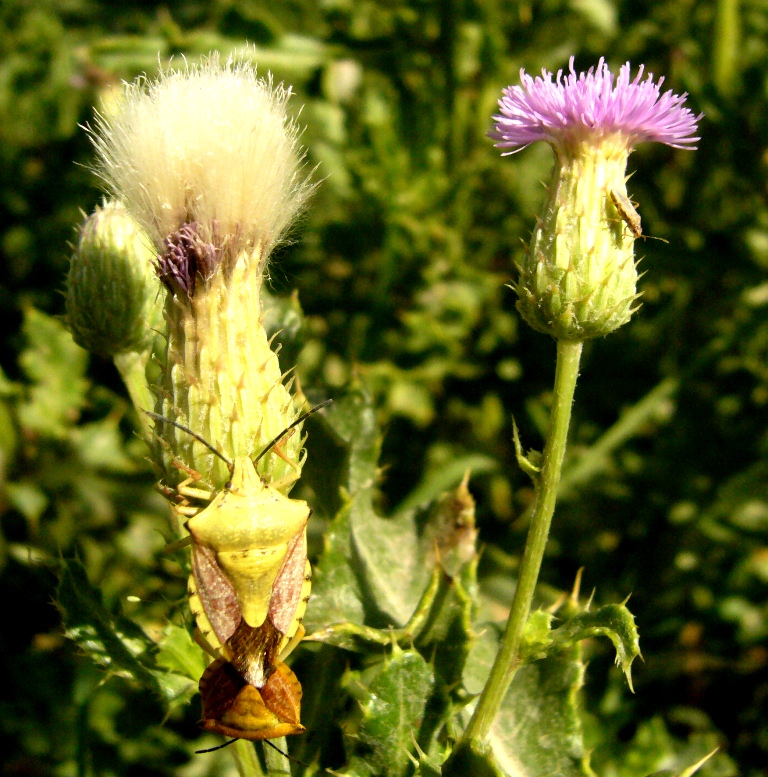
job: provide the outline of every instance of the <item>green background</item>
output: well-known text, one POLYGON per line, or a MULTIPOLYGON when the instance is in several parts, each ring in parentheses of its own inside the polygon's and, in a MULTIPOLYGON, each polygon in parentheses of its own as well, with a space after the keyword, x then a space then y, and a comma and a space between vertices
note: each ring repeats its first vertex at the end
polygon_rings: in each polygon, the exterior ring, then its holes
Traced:
MULTIPOLYGON (((62 335, 63 286, 76 227, 100 199, 83 124, 108 87, 156 69, 172 55, 226 54, 250 41, 261 71, 293 85, 310 166, 322 184, 288 244, 277 251, 270 269, 271 291, 287 299, 296 289, 304 319, 284 336, 283 367, 294 363, 309 398, 341 395, 350 383, 367 387, 384 433, 377 504, 384 514, 423 504, 457 483, 469 465, 483 552, 478 573, 489 618, 502 618, 525 533, 531 486, 515 464, 510 425, 513 412, 527 447, 541 447, 553 377, 554 342, 521 324, 509 284, 543 199, 552 153, 544 143, 503 159, 485 137, 502 87, 519 82, 519 70, 562 69, 572 54, 581 70, 605 56, 614 70, 628 60, 666 78, 665 86, 688 94, 692 111, 705 113, 696 153, 642 144, 630 159, 630 194, 638 203, 646 233, 669 241, 638 241, 644 306, 628 326, 586 346, 562 491, 541 582, 568 591, 580 566, 598 604, 621 602, 631 593, 645 662, 634 664, 634 697, 627 691, 607 642, 589 642, 584 704, 598 773, 641 776, 659 767, 658 754, 682 752, 696 737, 719 743, 729 756, 709 773, 759 775, 768 759, 768 206, 768 2, 503 2, 499 0, 358 0, 168 3, 3 0, 0 4, 0 374, 0 596, 7 614, 0 633, 0 767, 5 775, 224 773, 226 761, 191 757, 198 700, 164 720, 164 705, 130 680, 106 676, 63 637, 54 599, 60 556, 80 558, 110 609, 120 607, 155 637, 183 603, 184 581, 179 565, 160 554, 168 524, 124 391, 111 363, 88 357, 62 335)), ((316 557, 330 517, 318 493, 311 548, 316 557)), ((340 735, 329 734, 324 766, 343 764, 340 735)))

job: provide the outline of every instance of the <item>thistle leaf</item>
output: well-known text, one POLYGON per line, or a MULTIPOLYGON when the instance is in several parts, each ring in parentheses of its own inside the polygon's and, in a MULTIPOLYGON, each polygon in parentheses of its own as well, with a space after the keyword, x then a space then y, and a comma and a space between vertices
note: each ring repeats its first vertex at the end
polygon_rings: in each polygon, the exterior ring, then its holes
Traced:
MULTIPOLYGON (((526 666, 519 671, 504 700, 492 727, 489 742, 493 758, 500 773, 517 777, 539 777, 543 775, 557 775, 561 777, 592 777, 585 748, 577 698, 583 682, 584 666, 581 660, 579 646, 575 645, 526 666)), ((497 649, 497 639, 493 630, 487 629, 474 644, 466 665, 464 676, 465 687, 471 693, 479 693, 486 680, 497 649)), ((470 757, 457 751, 457 757, 470 757)), ((458 776, 461 772, 450 771, 458 776)), ((453 758, 449 765, 453 769, 453 758)))
POLYGON ((396 648, 391 656, 371 670, 361 673, 354 672, 348 675, 346 685, 360 703, 361 718, 357 732, 349 737, 355 740, 358 748, 362 745, 370 750, 369 762, 374 768, 374 773, 395 777, 405 774, 411 765, 411 756, 434 682, 434 673, 422 656, 415 650, 402 651, 396 648))
MULTIPOLYGON (((174 671, 167 671, 169 658, 174 649, 169 643, 162 653, 166 666, 156 663, 154 652, 157 646, 136 623, 122 616, 110 613, 104 606, 100 591, 91 584, 81 563, 76 560, 61 560, 56 604, 62 615, 65 635, 76 643, 87 656, 111 675, 119 676, 133 681, 151 690, 170 704, 187 700, 197 690, 197 678, 192 681, 187 673, 178 673, 178 655, 174 671)), ((171 641, 179 645, 179 637, 177 633, 171 641)))

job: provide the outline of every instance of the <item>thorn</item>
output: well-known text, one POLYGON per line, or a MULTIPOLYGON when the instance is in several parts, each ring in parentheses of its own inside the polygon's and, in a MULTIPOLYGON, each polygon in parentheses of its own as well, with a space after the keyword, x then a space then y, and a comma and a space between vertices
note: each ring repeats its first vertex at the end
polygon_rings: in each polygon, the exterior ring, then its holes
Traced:
POLYGON ((572 590, 570 597, 571 602, 575 605, 578 605, 579 596, 582 579, 582 577, 584 570, 583 566, 578 569, 576 574, 572 590))
POLYGON ((634 695, 635 692, 633 686, 631 675, 631 669, 628 669, 624 670, 625 677, 626 677, 629 689, 634 695))
POLYGON ((554 615, 561 606, 568 600, 568 596, 565 594, 561 594, 553 603, 553 604, 546 608, 544 612, 554 615))
POLYGON ((719 750, 718 746, 699 761, 681 772, 680 777, 690 777, 705 763, 719 750))

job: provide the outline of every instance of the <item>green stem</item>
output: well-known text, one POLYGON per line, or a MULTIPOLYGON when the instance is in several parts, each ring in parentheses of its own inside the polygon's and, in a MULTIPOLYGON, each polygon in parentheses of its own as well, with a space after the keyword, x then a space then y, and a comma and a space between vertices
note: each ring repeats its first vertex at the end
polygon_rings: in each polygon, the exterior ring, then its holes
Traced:
POLYGON ((714 37, 712 56, 712 69, 714 85, 721 96, 727 98, 737 93, 739 85, 739 61, 741 41, 740 26, 740 0, 718 0, 715 20, 714 37))
POLYGON ((277 747, 283 752, 287 752, 287 743, 285 737, 274 740, 275 747, 271 747, 266 742, 264 745, 264 753, 267 770, 269 777, 291 776, 290 761, 274 748, 277 747))
POLYGON ((154 411, 155 398, 148 385, 146 377, 146 366, 149 355, 149 351, 139 352, 126 352, 115 355, 113 360, 126 386, 137 413, 144 438, 148 441, 152 439, 153 433, 149 418, 142 410, 154 411))
POLYGON ((253 744, 247 740, 238 739, 233 746, 233 753, 239 777, 264 777, 263 771, 257 757, 253 744))
POLYGON ((497 657, 464 736, 464 742, 476 741, 484 742, 513 678, 520 667, 519 649, 525 625, 527 621, 545 549, 550 526, 555 507, 583 342, 559 340, 557 346, 557 362, 553 401, 546 444, 544 449, 541 469, 536 486, 535 504, 519 572, 519 577, 507 625, 497 657))

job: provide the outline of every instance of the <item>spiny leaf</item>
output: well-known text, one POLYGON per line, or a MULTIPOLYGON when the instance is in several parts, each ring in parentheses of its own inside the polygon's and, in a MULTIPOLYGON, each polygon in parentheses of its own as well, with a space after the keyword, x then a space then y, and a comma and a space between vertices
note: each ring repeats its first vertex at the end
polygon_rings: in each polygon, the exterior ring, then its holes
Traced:
POLYGON ((630 671, 633 660, 640 655, 638 632, 634 621, 634 617, 624 604, 612 604, 603 606, 592 612, 584 611, 578 614, 559 627, 548 632, 546 630, 554 616, 540 611, 532 613, 528 622, 521 654, 525 662, 535 661, 563 650, 569 649, 582 640, 597 636, 607 636, 612 642, 616 650, 616 662, 625 674, 631 689, 630 671))
POLYGON ((408 514, 395 518, 381 518, 374 512, 371 499, 359 494, 351 509, 351 523, 354 546, 360 561, 369 593, 377 609, 397 625, 405 624, 415 609, 429 577, 430 569, 426 563, 421 549, 413 515, 408 514))
MULTIPOLYGON (((362 601, 363 596, 357 574, 352 566, 352 546, 349 520, 350 506, 346 505, 335 518, 325 538, 325 548, 313 573, 313 589, 304 620, 305 627, 310 634, 333 624, 360 623, 364 621, 365 610, 362 601)), ((333 645, 333 639, 327 640, 333 645)))
POLYGON ((433 689, 434 675, 431 668, 420 654, 414 650, 402 651, 395 648, 391 656, 379 665, 374 672, 350 673, 346 685, 359 701, 362 715, 356 737, 360 743, 370 749, 370 763, 374 766, 376 773, 397 777, 405 773, 411 764, 410 754, 414 747, 415 737, 421 725, 427 701, 433 689))
POLYGON ((359 491, 370 489, 375 485, 380 447, 380 435, 376 421, 375 413, 370 397, 363 390, 353 390, 340 399, 336 400, 325 415, 325 420, 336 434, 348 447, 345 488, 353 498, 359 491))
POLYGON ((441 678, 441 686, 448 688, 456 686, 460 683, 474 633, 472 627, 474 604, 469 592, 475 580, 477 561, 472 561, 465 569, 462 577, 453 579, 444 574, 440 576, 440 585, 429 613, 429 617, 425 625, 416 638, 416 645, 423 655, 428 656, 433 664, 437 675, 441 678))
POLYGON ((332 405, 324 419, 336 435, 347 444, 346 474, 342 481, 347 493, 346 503, 334 521, 331 537, 318 565, 316 585, 308 613, 308 629, 345 621, 363 622, 363 614, 376 625, 404 625, 413 613, 429 579, 430 567, 425 562, 414 519, 410 514, 394 519, 382 519, 373 509, 373 500, 380 445, 379 434, 370 398, 362 391, 353 391, 332 405))
POLYGON ((168 623, 163 631, 163 636, 158 646, 156 657, 156 662, 158 666, 188 678, 197 684, 207 665, 204 652, 194 641, 191 637, 188 629, 168 623))
POLYGON ((62 561, 56 603, 62 615, 65 635, 77 643, 84 653, 109 673, 130 679, 150 689, 169 703, 176 703, 189 698, 196 691, 197 679, 176 671, 177 667, 168 667, 172 651, 179 646, 179 635, 175 634, 171 640, 175 648, 168 644, 163 655, 166 667, 156 665, 154 654, 156 645, 136 624, 124 617, 110 613, 104 606, 100 591, 90 584, 83 566, 79 561, 62 561))
POLYGON ((98 664, 111 673, 132 679, 159 692, 155 678, 139 658, 153 648, 154 644, 144 632, 133 622, 121 616, 109 613, 104 606, 100 591, 91 584, 80 561, 67 561, 62 559, 56 601, 62 616, 66 636, 76 642, 83 651, 98 664))
MULTIPOLYGON (((500 710, 492 726, 489 742, 497 766, 503 774, 519 777, 541 777, 552 775, 560 777, 593 777, 585 750, 577 697, 583 682, 584 669, 577 644, 520 669, 504 699, 500 710)), ((493 630, 487 628, 475 642, 466 664, 464 681, 467 692, 478 693, 484 685, 497 650, 497 638, 493 630)))
POLYGON ((408 623, 400 629, 379 629, 351 622, 336 623, 314 632, 304 639, 307 641, 316 641, 353 651, 362 653, 370 651, 373 646, 389 647, 396 643, 402 647, 411 644, 425 627, 439 590, 443 573, 439 568, 435 568, 430 582, 423 594, 422 598, 408 623))

